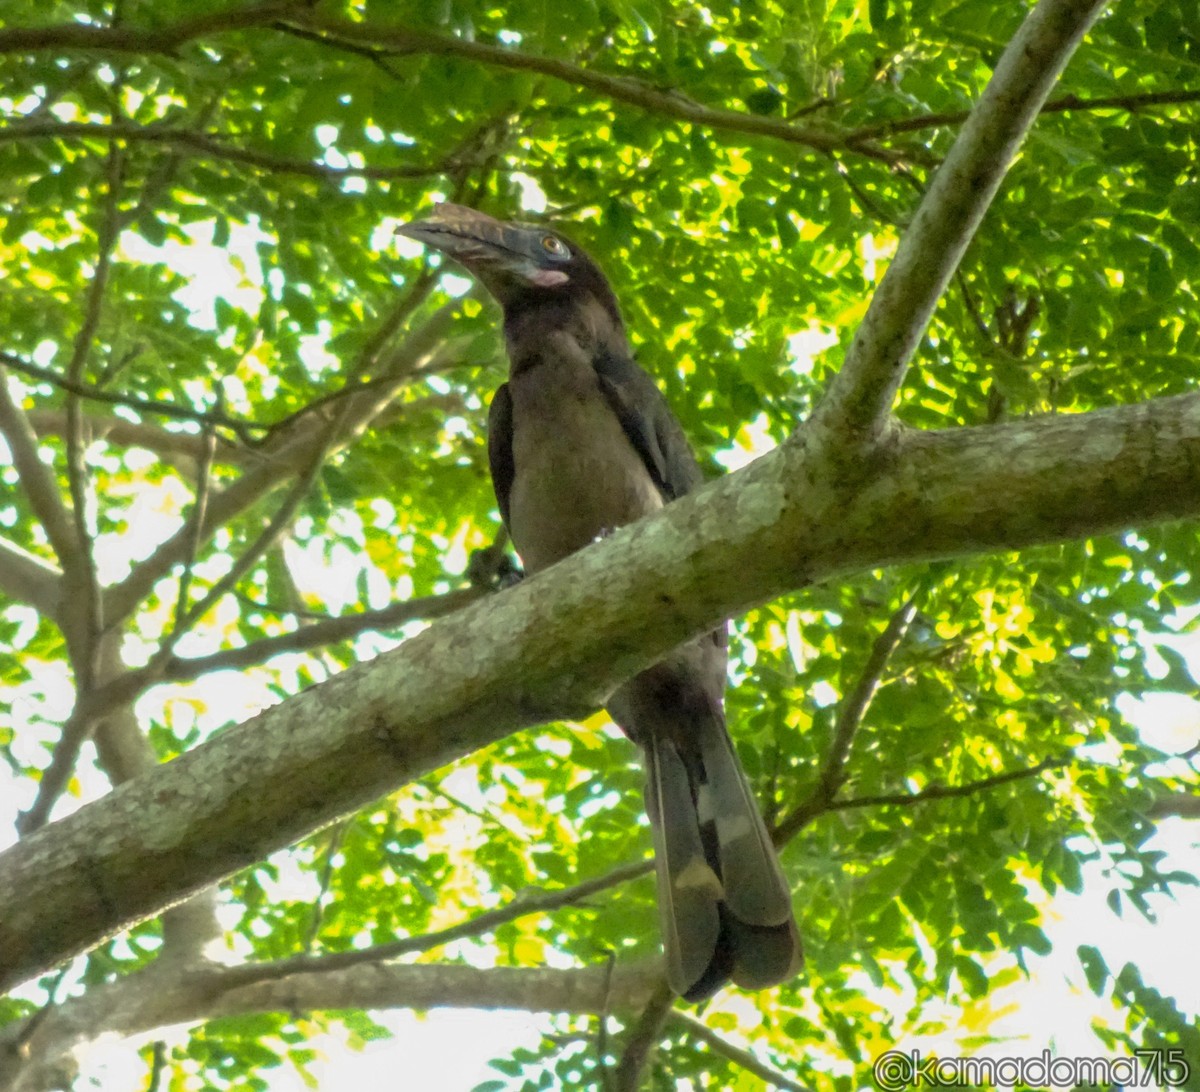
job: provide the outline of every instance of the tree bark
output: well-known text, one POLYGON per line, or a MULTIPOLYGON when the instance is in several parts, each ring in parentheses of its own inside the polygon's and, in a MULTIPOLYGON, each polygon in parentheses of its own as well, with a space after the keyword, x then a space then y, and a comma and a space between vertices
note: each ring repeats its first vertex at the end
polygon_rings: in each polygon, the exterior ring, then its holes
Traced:
POLYGON ((795 588, 887 565, 1015 549, 1200 515, 1200 393, 1080 415, 1050 416, 1003 425, 925 433, 895 430, 868 452, 859 473, 830 475, 828 457, 801 432, 783 447, 501 594, 441 621, 395 650, 306 691, 28 838, 0 857, 0 988, 19 983, 415 778, 524 726, 592 712, 615 686, 683 640, 741 611, 795 588))

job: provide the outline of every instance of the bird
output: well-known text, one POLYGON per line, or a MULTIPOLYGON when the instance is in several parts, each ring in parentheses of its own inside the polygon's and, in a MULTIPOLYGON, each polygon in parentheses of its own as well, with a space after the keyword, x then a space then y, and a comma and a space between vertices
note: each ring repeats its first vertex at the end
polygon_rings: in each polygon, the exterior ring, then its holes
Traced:
MULTIPOLYGON (((510 378, 496 390, 489 407, 487 450, 500 515, 527 574, 534 575, 617 528, 652 513, 699 486, 705 480, 685 434, 654 379, 634 361, 617 297, 599 265, 575 242, 546 226, 503 221, 471 208, 442 202, 427 216, 396 229, 455 261, 483 285, 501 307, 510 378)), ((645 801, 655 850, 658 902, 668 985, 688 1002, 704 1001, 729 982, 752 991, 790 980, 804 960, 787 881, 726 727, 724 701, 728 637, 724 625, 674 649, 661 660, 617 688, 605 703, 610 717, 643 752, 646 775, 645 801)))

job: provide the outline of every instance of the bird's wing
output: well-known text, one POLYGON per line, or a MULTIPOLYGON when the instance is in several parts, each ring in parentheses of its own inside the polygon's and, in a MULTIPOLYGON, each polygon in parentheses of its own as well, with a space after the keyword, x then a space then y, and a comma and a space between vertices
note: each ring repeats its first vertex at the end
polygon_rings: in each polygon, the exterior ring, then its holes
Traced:
POLYGON ((654 380, 638 365, 628 357, 605 351, 598 355, 593 362, 603 393, 665 500, 670 501, 697 487, 703 480, 703 475, 682 429, 654 380))
POLYGON ((496 391, 489 407, 488 436, 488 453, 491 476, 498 504, 505 526, 509 527, 509 500, 515 473, 513 449, 513 409, 508 384, 504 383, 496 391))

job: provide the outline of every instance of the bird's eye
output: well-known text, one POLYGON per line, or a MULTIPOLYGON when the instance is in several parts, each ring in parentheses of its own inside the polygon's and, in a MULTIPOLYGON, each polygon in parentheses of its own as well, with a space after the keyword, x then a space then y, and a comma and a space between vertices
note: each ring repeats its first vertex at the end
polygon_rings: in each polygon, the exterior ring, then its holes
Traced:
POLYGON ((568 252, 566 247, 561 240, 552 235, 545 235, 542 240, 542 247, 550 254, 559 257, 565 257, 568 252))

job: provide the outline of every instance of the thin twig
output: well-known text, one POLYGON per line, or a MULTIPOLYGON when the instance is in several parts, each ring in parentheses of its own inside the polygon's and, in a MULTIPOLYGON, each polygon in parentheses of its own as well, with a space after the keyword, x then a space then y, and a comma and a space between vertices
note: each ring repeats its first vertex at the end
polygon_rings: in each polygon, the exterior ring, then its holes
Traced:
POLYGON ((989 346, 994 344, 991 332, 976 302, 973 294, 961 268, 955 272, 955 282, 958 286, 963 297, 964 304, 981 338, 989 346))
MULTIPOLYGON (((319 472, 326 448, 321 446, 312 456, 310 464, 288 491, 266 526, 234 560, 228 571, 213 584, 199 601, 184 610, 182 621, 160 644, 149 665, 156 668, 168 661, 178 640, 226 594, 230 592, 242 578, 275 543, 294 519, 301 504, 309 494, 319 472)), ((189 541, 197 539, 201 532, 189 533, 189 541)), ((203 528, 203 521, 197 526, 203 528)))
POLYGON ((924 154, 920 149, 902 151, 880 148, 870 138, 857 136, 848 143, 836 132, 794 124, 786 119, 707 106, 677 91, 658 88, 634 73, 604 72, 556 58, 526 53, 503 46, 401 26, 368 22, 358 23, 307 13, 279 21, 279 28, 289 33, 299 31, 308 39, 319 34, 325 45, 361 54, 367 49, 380 56, 434 55, 453 56, 488 66, 542 74, 558 81, 590 90, 650 112, 709 128, 769 137, 825 152, 838 147, 851 147, 861 154, 890 163, 924 154))
POLYGON ((922 584, 911 593, 901 606, 893 613, 886 626, 873 643, 869 656, 850 693, 840 705, 835 725, 834 737, 822 768, 818 783, 818 790, 824 799, 831 800, 845 779, 845 767, 848 760, 854 737, 877 691, 888 663, 902 641, 916 613, 918 601, 925 592, 922 584))
POLYGON ((132 671, 95 691, 92 716, 99 716, 118 705, 130 701, 150 685, 168 681, 190 681, 217 670, 239 670, 258 665, 277 655, 310 650, 349 640, 366 631, 393 629, 412 621, 443 617, 484 596, 486 590, 470 587, 431 596, 402 601, 377 610, 336 617, 302 627, 292 632, 264 638, 241 647, 225 649, 202 657, 182 658, 172 655, 161 662, 132 671))
MULTIPOLYGON (((131 205, 123 221, 122 227, 134 224, 157 205, 159 198, 175 180, 183 157, 178 149, 174 149, 166 156, 155 156, 156 162, 145 178, 140 196, 131 205)), ((207 126, 219 109, 225 93, 224 85, 204 101, 196 112, 195 124, 199 127, 207 126)), ((239 63, 235 72, 230 74, 230 83, 245 69, 246 65, 239 63)))
POLYGON ((323 918, 323 901, 330 888, 334 872, 334 859, 340 847, 347 828, 351 820, 347 819, 335 826, 330 832, 320 876, 318 893, 313 902, 311 915, 302 945, 302 950, 306 955, 310 954, 317 938, 323 918))
POLYGON ((934 800, 967 797, 1006 784, 1036 776, 1046 771, 1063 767, 1071 761, 1070 756, 1051 756, 1029 768, 1006 772, 957 785, 933 785, 916 793, 906 794, 888 794, 857 797, 829 802, 827 810, 832 811, 881 806, 912 806, 934 800))
POLYGON ((150 144, 172 148, 177 156, 183 151, 198 153, 217 159, 241 164, 275 175, 296 175, 330 182, 354 178, 378 181, 423 179, 444 176, 457 169, 474 165, 451 157, 435 163, 391 166, 335 166, 324 163, 292 158, 229 144, 216 135, 190 129, 181 129, 160 125, 139 125, 131 122, 121 123, 64 122, 40 120, 36 122, 15 122, 0 128, 0 143, 40 138, 97 140, 150 144))
POLYGON ((37 1030, 55 1008, 56 1002, 56 995, 70 969, 69 962, 55 973, 54 978, 46 991, 48 999, 29 1018, 12 1044, 12 1050, 19 1055, 24 1049, 32 1040, 37 1030))
MULTIPOLYGON (((1089 111, 1113 109, 1134 112, 1155 106, 1185 104, 1200 102, 1200 90, 1191 89, 1118 96, 1112 96, 1089 99, 1071 94, 1045 103, 1039 113, 1048 114, 1076 111, 1089 111)), ((901 133, 911 133, 930 128, 962 124, 970 115, 969 111, 932 113, 860 127, 843 135, 848 142, 858 139, 878 139, 901 133)))
POLYGON ((844 162, 834 154, 830 156, 837 174, 851 191, 863 209, 881 223, 888 224, 901 229, 906 226, 895 216, 890 213, 859 185, 844 162))
POLYGON ((326 611, 312 610, 296 605, 286 605, 260 600, 239 589, 234 591, 233 596, 245 606, 264 613, 280 616, 291 616, 307 622, 319 622, 330 621, 333 617, 326 611))
POLYGON ((690 1037, 700 1040, 710 1047, 715 1053, 758 1077, 769 1085, 787 1092, 811 1092, 811 1089, 757 1059, 750 1051, 730 1043, 698 1019, 686 1013, 677 1010, 670 1015, 670 1025, 684 1029, 690 1037))
MULTIPOLYGON (((216 449, 216 437, 214 428, 207 426, 204 431, 205 446, 197 469, 196 486, 193 505, 188 518, 191 535, 189 553, 180 576, 172 631, 182 636, 193 570, 200 546, 211 481, 211 471, 216 449)), ((218 387, 218 397, 223 388, 218 387)))
POLYGON ((165 1041, 161 1040, 156 1040, 153 1045, 153 1051, 150 1071, 146 1088, 146 1092, 158 1092, 166 1068, 167 1048, 165 1041))
POLYGON ((805 800, 773 830, 776 844, 784 844, 817 816, 828 810, 845 778, 845 769, 855 735, 878 689, 889 660, 901 643, 916 612, 918 603, 926 589, 923 581, 891 616, 887 625, 874 642, 870 653, 851 691, 840 704, 832 741, 815 784, 805 800))
POLYGON ((402 939, 363 949, 298 956, 266 963, 253 963, 231 968, 222 968, 220 975, 223 989, 268 980, 274 980, 305 971, 333 970, 396 959, 407 954, 427 952, 455 941, 483 935, 506 923, 535 914, 545 914, 560 908, 581 903, 592 895, 649 874, 653 869, 653 861, 641 861, 621 866, 597 878, 558 890, 527 889, 518 893, 507 905, 485 912, 458 924, 436 932, 402 939))
POLYGON ((135 410, 179 420, 187 420, 229 429, 235 432, 243 443, 254 444, 249 434, 253 432, 266 432, 275 426, 230 417, 226 414, 201 411, 163 401, 143 399, 136 396, 116 394, 82 382, 76 383, 54 371, 28 362, 4 350, 0 350, 0 359, 8 368, 88 400, 123 406, 135 410))
POLYGON ((28 809, 17 816, 15 826, 19 836, 26 837, 48 823, 51 810, 69 783, 84 744, 90 736, 97 719, 86 709, 91 692, 81 690, 77 695, 75 707, 63 725, 59 738, 55 743, 49 764, 42 770, 35 798, 28 809))

